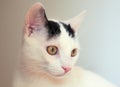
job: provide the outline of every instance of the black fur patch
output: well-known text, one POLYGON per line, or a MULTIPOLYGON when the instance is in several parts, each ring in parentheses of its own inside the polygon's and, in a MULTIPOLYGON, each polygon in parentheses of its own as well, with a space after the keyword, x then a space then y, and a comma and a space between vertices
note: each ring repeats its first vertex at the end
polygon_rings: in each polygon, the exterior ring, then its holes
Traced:
POLYGON ((49 19, 46 25, 46 26, 48 30, 48 38, 51 38, 55 36, 60 35, 61 32, 59 24, 53 21, 49 21, 49 19))
POLYGON ((71 27, 69 23, 68 25, 62 22, 60 22, 64 27, 69 34, 69 37, 70 35, 73 39, 75 37, 75 33, 73 29, 71 27))

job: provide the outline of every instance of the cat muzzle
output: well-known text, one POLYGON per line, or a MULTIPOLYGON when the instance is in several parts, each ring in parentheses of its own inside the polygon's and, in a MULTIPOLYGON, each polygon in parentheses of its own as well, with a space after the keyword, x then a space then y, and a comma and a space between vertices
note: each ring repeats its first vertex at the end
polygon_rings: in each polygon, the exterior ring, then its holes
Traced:
POLYGON ((62 66, 62 68, 65 72, 66 73, 70 71, 72 69, 70 67, 62 66))

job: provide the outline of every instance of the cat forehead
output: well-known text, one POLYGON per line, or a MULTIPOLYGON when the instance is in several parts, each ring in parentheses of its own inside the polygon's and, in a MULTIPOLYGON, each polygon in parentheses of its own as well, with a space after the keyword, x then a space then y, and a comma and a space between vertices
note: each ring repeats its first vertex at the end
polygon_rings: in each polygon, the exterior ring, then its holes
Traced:
POLYGON ((75 33, 73 29, 72 29, 70 24, 65 24, 64 22, 55 20, 51 19, 53 20, 48 20, 48 23, 46 25, 48 33, 48 38, 50 39, 55 37, 59 37, 61 35, 65 35, 70 37, 71 38, 75 38, 75 33))

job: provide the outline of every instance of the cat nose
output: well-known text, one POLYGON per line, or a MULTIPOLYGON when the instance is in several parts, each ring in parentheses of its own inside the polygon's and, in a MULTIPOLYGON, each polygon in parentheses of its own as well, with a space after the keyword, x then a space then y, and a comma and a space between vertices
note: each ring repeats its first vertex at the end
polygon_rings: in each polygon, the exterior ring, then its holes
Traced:
POLYGON ((71 67, 63 66, 62 67, 65 72, 66 73, 70 71, 71 69, 71 67))

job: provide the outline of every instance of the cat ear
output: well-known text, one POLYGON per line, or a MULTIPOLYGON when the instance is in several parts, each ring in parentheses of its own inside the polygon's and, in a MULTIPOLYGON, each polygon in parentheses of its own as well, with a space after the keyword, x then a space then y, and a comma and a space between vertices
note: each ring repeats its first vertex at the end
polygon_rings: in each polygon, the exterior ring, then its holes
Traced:
POLYGON ((28 11, 26 16, 25 27, 26 31, 25 29, 25 33, 27 33, 27 35, 31 35, 31 33, 32 33, 36 30, 40 29, 45 26, 45 24, 47 21, 47 19, 43 5, 41 3, 37 3, 33 5, 28 11))
POLYGON ((70 24, 72 28, 73 30, 74 28, 75 33, 80 26, 83 20, 86 15, 86 12, 88 11, 85 10, 83 11, 78 15, 74 17, 69 20, 65 21, 65 23, 70 24))

